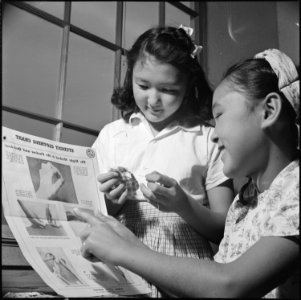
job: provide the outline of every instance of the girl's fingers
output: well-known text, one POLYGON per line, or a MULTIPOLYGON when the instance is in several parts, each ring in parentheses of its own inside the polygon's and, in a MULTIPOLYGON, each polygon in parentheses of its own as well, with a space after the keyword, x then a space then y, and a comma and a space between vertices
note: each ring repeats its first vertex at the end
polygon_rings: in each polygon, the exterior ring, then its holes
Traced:
POLYGON ((109 215, 106 216, 99 212, 98 214, 97 212, 97 218, 98 216, 99 220, 107 224, 112 228, 113 225, 113 227, 120 224, 120 222, 115 218, 109 215))
POLYGON ((155 171, 151 173, 146 175, 146 180, 149 182, 156 183, 167 188, 169 187, 173 187, 176 183, 176 182, 174 179, 155 171))
POLYGON ((85 241, 86 241, 89 236, 91 232, 91 227, 86 227, 85 229, 80 232, 79 236, 83 244, 85 241))
POLYGON ((118 200, 118 204, 124 204, 127 198, 127 197, 128 192, 126 188, 121 195, 118 200))
POLYGON ((145 184, 141 183, 140 185, 140 189, 146 199, 150 201, 154 201, 156 198, 152 191, 147 187, 146 188, 145 184))
POLYGON ((116 221, 117 220, 113 217, 109 215, 105 215, 99 211, 96 213, 96 216, 100 221, 108 223, 106 222, 108 222, 112 220, 116 221))
POLYGON ((74 209, 73 207, 73 212, 75 216, 77 216, 80 220, 89 224, 92 226, 99 224, 100 220, 98 218, 91 214, 85 211, 78 209, 80 208, 75 207, 74 209))
POLYGON ((119 178, 121 176, 117 173, 118 172, 110 171, 106 173, 102 173, 97 176, 97 180, 101 183, 103 183, 111 179, 115 178, 119 178))
POLYGON ((96 258, 95 257, 93 254, 92 254, 90 250, 88 250, 88 241, 84 240, 81 247, 81 253, 83 257, 90 261, 96 258))
POLYGON ((100 184, 100 191, 104 193, 109 193, 113 188, 114 190, 114 187, 119 185, 120 183, 120 179, 118 178, 113 178, 111 179, 110 179, 100 184))
POLYGON ((151 192, 157 195, 165 196, 167 193, 168 192, 166 187, 163 186, 157 183, 149 182, 148 181, 147 186, 151 192))
POLYGON ((124 183, 121 183, 115 187, 113 187, 113 189, 111 191, 106 193, 107 197, 110 199, 118 199, 116 198, 121 199, 119 198, 123 195, 125 187, 124 183))
POLYGON ((164 205, 164 200, 160 195, 156 195, 148 188, 142 183, 140 184, 140 188, 144 196, 150 204, 151 204, 158 209, 159 209, 159 205, 164 205))

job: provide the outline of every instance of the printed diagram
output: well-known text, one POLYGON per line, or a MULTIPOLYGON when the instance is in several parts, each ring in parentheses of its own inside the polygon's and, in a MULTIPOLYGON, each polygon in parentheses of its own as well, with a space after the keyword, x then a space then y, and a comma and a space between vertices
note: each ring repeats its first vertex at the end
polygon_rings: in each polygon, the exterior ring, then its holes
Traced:
POLYGON ((65 254, 61 248, 37 248, 38 251, 41 257, 51 272, 65 285, 83 285, 84 283, 79 277, 76 273, 71 264, 68 260, 65 254))
POLYGON ((25 224, 27 232, 31 235, 52 236, 66 236, 67 234, 60 223, 56 205, 54 204, 30 201, 26 200, 22 200, 18 199, 17 201, 19 204, 26 217, 22 219, 25 224))
POLYGON ((78 202, 75 190, 70 166, 58 163, 36 158, 26 156, 27 160, 31 177, 37 198, 51 200, 55 200, 68 203, 73 203, 78 204, 78 202))

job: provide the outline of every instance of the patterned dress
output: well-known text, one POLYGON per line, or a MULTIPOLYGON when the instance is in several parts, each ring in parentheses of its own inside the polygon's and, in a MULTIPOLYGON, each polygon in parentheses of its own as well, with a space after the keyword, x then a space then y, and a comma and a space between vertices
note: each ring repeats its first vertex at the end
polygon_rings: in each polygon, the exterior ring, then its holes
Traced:
MULTIPOLYGON (((274 180, 268 189, 259 194, 256 187, 251 180, 242 188, 240 194, 234 200, 229 210, 226 221, 224 237, 220 244, 219 251, 214 257, 215 261, 222 263, 228 263, 235 260, 244 253, 262 237, 269 236, 290 236, 299 239, 299 211, 300 207, 299 186, 299 160, 295 160, 282 170, 274 180)), ((299 287, 300 282, 298 270, 295 270, 285 282, 264 296, 264 298, 300 298, 299 287)))

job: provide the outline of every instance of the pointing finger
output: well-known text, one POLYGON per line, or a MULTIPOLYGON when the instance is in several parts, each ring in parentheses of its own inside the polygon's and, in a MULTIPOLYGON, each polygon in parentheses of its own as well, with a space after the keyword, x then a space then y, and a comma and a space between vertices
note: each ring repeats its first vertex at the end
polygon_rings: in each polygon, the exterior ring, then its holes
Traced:
POLYGON ((100 223, 100 220, 98 218, 91 214, 83 211, 75 207, 74 209, 73 207, 73 212, 78 218, 84 222, 85 222, 93 226, 94 225, 96 225, 100 223))

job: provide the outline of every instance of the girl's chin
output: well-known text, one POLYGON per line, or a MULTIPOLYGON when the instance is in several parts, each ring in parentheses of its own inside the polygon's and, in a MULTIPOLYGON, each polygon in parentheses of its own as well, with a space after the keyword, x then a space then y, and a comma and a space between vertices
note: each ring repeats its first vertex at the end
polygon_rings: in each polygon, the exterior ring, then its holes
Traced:
POLYGON ((145 114, 146 119, 150 122, 155 123, 159 123, 164 121, 164 117, 163 119, 162 116, 150 114, 151 113, 146 113, 148 114, 145 114))
POLYGON ((224 165, 223 170, 224 175, 230 178, 233 178, 235 171, 233 168, 233 167, 226 158, 225 155, 225 153, 223 153, 221 157, 221 159, 224 165))
POLYGON ((224 175, 229 178, 236 178, 243 177, 245 176, 241 175, 241 170, 240 172, 239 168, 235 168, 235 166, 230 166, 225 164, 223 170, 224 175))

